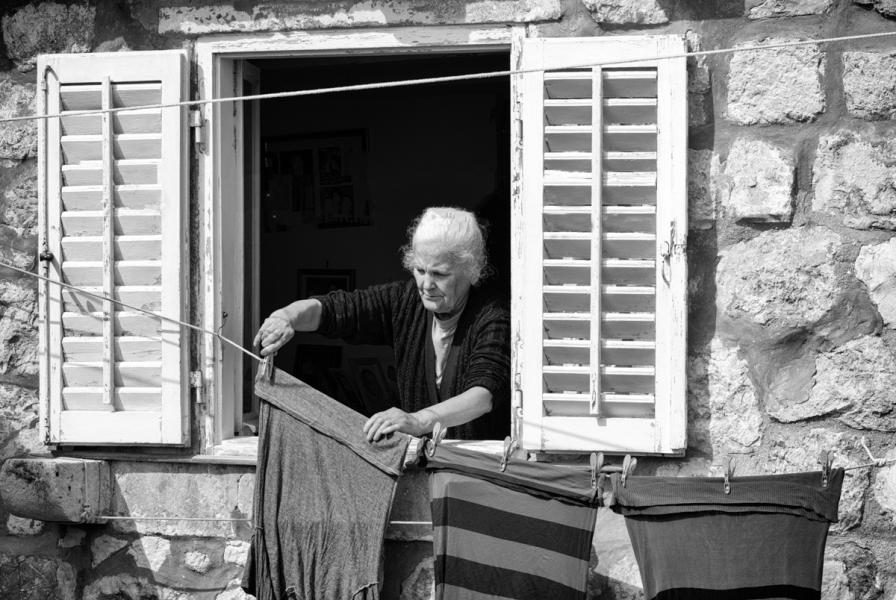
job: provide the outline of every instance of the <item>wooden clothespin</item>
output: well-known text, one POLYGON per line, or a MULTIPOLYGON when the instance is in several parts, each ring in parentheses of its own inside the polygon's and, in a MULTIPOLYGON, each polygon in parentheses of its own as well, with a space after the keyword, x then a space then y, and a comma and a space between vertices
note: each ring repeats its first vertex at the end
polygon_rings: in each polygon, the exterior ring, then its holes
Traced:
POLYGON ((592 489, 596 489, 598 484, 598 478, 603 467, 604 459, 603 452, 599 453, 591 453, 590 457, 591 477, 591 485, 592 489))
POLYGON ((430 457, 434 456, 437 446, 446 437, 447 430, 440 422, 436 422, 433 429, 430 439, 426 443, 426 454, 430 457))
POLYGON ((503 472, 505 471, 510 458, 513 452, 517 445, 517 440, 509 436, 506 436, 504 440, 502 458, 500 465, 500 471, 503 472))
POLYGON ((822 488, 827 488, 830 478, 830 473, 833 462, 833 454, 826 450, 824 450, 819 453, 818 459, 821 464, 822 484, 822 488))
POLYGON ((623 461, 621 477, 621 482, 624 488, 626 485, 627 477, 632 474, 637 464, 637 459, 629 455, 626 455, 623 461))
POLYGON ((735 463, 732 457, 728 456, 725 470, 724 475, 724 492, 726 495, 730 494, 731 488, 731 480, 733 476, 734 472, 735 463))
POLYGON ((274 366, 274 358, 277 353, 271 353, 266 356, 262 366, 264 379, 269 383, 273 383, 275 369, 274 366))

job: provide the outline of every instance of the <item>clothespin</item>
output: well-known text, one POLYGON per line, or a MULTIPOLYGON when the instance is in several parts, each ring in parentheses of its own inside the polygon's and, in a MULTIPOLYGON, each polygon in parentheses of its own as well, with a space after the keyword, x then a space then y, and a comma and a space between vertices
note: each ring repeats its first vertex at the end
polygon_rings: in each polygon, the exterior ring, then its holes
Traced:
POLYGON ((274 374, 274 358, 277 352, 273 352, 275 353, 268 354, 265 358, 262 366, 264 379, 269 382, 273 384, 274 374))
POLYGON ((822 487, 827 488, 829 482, 831 467, 832 469, 833 458, 832 454, 826 450, 824 450, 819 453, 818 459, 821 464, 822 482, 822 487))
POLYGON ((622 467, 621 480, 622 486, 625 487, 627 478, 631 474, 632 474, 637 464, 637 459, 627 454, 624 458, 622 467))
POLYGON ((426 454, 430 457, 434 456, 437 446, 444 438, 446 436, 447 430, 440 422, 436 422, 433 428, 432 434, 426 445, 426 454))
POLYGON ((591 477, 591 486, 593 490, 597 487, 598 477, 603 466, 604 458, 603 453, 591 453, 590 457, 591 477))
POLYGON ((735 463, 732 457, 728 455, 727 460, 726 468, 724 474, 724 492, 726 495, 730 494, 731 488, 731 480, 734 473, 735 463))
POLYGON ((509 436, 506 436, 504 440, 502 458, 500 465, 500 473, 505 471, 510 458, 513 452, 517 445, 517 441, 509 436))

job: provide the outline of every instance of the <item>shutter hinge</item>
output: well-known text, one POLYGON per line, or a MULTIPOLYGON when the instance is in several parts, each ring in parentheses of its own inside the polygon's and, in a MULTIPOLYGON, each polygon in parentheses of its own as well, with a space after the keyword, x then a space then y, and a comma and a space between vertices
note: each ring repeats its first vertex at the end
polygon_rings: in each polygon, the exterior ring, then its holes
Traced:
POLYGON ((205 134, 205 125, 206 121, 203 117, 201 106, 195 108, 191 108, 189 112, 189 125, 193 130, 193 137, 197 152, 203 154, 206 152, 205 134))
POLYGON ((190 387, 197 389, 202 389, 204 380, 202 376, 202 372, 198 370, 190 372, 190 387))

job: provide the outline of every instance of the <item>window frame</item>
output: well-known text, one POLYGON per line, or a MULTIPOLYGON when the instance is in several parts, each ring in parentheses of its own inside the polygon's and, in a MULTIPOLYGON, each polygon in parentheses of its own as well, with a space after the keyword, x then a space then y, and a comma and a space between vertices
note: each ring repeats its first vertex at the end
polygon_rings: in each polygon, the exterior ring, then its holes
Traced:
MULTIPOLYGON (((425 26, 344 30, 297 31, 273 34, 214 35, 198 38, 195 47, 195 65, 198 82, 198 100, 218 99, 223 89, 228 89, 237 61, 254 58, 400 54, 493 51, 510 50, 510 67, 517 68, 520 63, 520 52, 526 29, 524 25, 492 26, 425 26)), ((195 135, 198 164, 194 175, 198 192, 199 238, 194 244, 203 250, 198 271, 199 288, 196 300, 201 320, 198 324, 206 330, 221 331, 224 324, 222 309, 227 300, 222 267, 222 249, 221 211, 230 190, 243 190, 242 169, 224 169, 225 162, 237 159, 235 153, 223 152, 222 136, 229 135, 228 128, 239 132, 231 103, 200 104, 198 121, 201 125, 195 135)), ((235 398, 227 398, 223 389, 223 375, 235 352, 210 335, 201 335, 197 345, 201 384, 198 393, 204 408, 199 412, 200 452, 225 460, 254 454, 254 437, 239 438, 226 435, 224 429, 234 411, 235 398)), ((520 110, 514 76, 511 83, 511 173, 520 173, 521 167, 520 110)), ((243 315, 229 314, 227 318, 233 328, 241 329, 243 315)), ((511 206, 519 206, 520 188, 511 185, 511 206)), ((237 373, 233 388, 240 389, 241 374, 237 373)), ((497 448, 497 443, 485 443, 485 448, 497 448)))

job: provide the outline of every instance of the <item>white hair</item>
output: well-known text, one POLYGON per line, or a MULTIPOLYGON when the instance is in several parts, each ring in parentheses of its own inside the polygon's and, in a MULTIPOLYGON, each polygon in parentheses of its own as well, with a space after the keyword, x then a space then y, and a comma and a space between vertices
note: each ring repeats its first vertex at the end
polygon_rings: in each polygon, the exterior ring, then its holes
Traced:
POLYGON ((412 224, 408 230, 408 243, 402 247, 404 268, 413 270, 419 249, 431 248, 448 259, 463 270, 473 285, 477 284, 483 276, 487 263, 487 256, 485 244, 486 232, 473 213, 463 209, 451 207, 429 207, 412 224))

